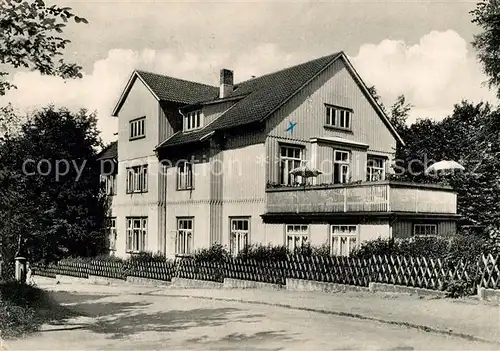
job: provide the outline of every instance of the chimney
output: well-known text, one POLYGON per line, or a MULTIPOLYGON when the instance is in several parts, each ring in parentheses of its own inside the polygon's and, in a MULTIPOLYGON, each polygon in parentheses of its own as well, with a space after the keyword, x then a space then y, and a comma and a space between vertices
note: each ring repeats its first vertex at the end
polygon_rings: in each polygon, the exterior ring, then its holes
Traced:
POLYGON ((219 97, 221 98, 225 98, 229 96, 232 93, 233 89, 233 71, 228 69, 221 69, 220 74, 220 92, 219 97))

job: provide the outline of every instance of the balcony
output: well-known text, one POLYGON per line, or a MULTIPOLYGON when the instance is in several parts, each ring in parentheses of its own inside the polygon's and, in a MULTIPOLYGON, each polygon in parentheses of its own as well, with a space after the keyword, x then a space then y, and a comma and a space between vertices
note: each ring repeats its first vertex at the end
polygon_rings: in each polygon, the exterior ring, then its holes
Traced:
POLYGON ((455 193, 451 188, 439 185, 404 183, 389 181, 370 182, 355 184, 343 184, 297 187, 270 188, 266 189, 267 201, 267 213, 332 213, 393 212, 440 214, 456 214, 457 202, 455 193))

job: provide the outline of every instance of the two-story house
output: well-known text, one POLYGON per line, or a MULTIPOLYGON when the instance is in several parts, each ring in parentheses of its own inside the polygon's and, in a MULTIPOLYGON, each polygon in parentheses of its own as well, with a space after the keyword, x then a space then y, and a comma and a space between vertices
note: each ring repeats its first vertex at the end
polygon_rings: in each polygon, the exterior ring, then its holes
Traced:
POLYGON ((113 112, 120 120, 116 154, 105 150, 105 158, 117 159, 116 193, 113 197, 110 223, 117 234, 116 253, 121 256, 138 251, 158 251, 168 255, 193 253, 197 249, 216 243, 226 245, 234 252, 251 243, 296 246, 308 242, 315 245, 329 244, 333 254, 345 255, 362 241, 383 237, 404 237, 453 233, 456 229, 456 194, 450 189, 435 185, 397 183, 387 180, 397 143, 403 142, 343 52, 234 84, 232 70, 221 69, 219 88, 140 71, 133 73, 113 112), (291 170, 304 165, 322 172, 318 177, 306 179, 290 174, 291 170))

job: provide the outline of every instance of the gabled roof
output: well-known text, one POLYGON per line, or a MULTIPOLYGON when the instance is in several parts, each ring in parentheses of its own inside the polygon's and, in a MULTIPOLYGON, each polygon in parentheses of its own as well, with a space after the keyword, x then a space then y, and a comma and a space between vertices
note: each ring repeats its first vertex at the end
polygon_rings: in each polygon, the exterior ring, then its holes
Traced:
POLYGON ((140 79, 158 101, 168 101, 186 104, 191 104, 203 100, 215 99, 218 95, 220 88, 204 84, 194 82, 140 70, 135 70, 132 74, 111 115, 116 117, 132 86, 136 79, 140 79))
POLYGON ((99 160, 110 159, 117 159, 118 156, 117 141, 114 141, 100 152, 97 156, 98 161, 99 160))
POLYGON ((222 130, 257 122, 263 121, 284 104, 304 87, 338 59, 343 59, 348 69, 364 93, 392 133, 402 144, 403 142, 384 112, 369 92, 367 87, 352 66, 344 53, 340 52, 288 68, 240 83, 234 86, 233 93, 228 97, 243 97, 237 102, 232 107, 211 123, 200 130, 191 132, 179 132, 162 142, 157 148, 179 145, 198 141, 218 130, 222 130))

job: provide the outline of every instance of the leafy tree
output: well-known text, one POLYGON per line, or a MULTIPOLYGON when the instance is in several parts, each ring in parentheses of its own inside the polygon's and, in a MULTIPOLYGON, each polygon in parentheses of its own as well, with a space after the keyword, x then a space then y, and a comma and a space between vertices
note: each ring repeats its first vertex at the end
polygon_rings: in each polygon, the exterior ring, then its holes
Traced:
MULTIPOLYGON (((0 5, 0 63, 17 68, 24 68, 38 71, 43 74, 60 76, 64 78, 82 78, 81 67, 73 63, 67 63, 62 59, 57 60, 63 53, 70 41, 60 36, 67 22, 71 19, 78 23, 88 23, 87 19, 79 17, 72 13, 70 7, 49 6, 42 0, 1 0, 0 5)), ((6 76, 8 72, 0 71, 0 95, 4 95, 7 90, 14 87, 10 82, 1 79, 6 76)))
POLYGON ((412 107, 411 104, 406 101, 406 97, 404 95, 400 95, 390 109, 390 119, 391 123, 395 128, 398 133, 403 137, 404 137, 408 128, 407 123, 410 111, 412 107))
POLYGON ((383 103, 382 99, 378 93, 375 86, 368 87, 368 89, 369 92, 382 109, 383 111, 387 113, 387 111, 383 103))
POLYGON ((410 103, 408 103, 405 96, 403 95, 398 96, 396 100, 392 106, 388 110, 383 103, 381 98, 377 91, 375 86, 370 86, 368 90, 375 100, 386 114, 389 116, 391 123, 402 137, 407 129, 407 121, 412 107, 410 103))
POLYGON ((96 116, 85 111, 74 114, 64 109, 58 110, 51 107, 37 112, 32 119, 23 125, 19 134, 13 137, 7 137, 0 147, 0 163, 2 167, 0 174, 0 219, 2 223, 0 234, 3 240, 2 254, 7 262, 11 262, 14 254, 20 252, 27 255, 32 260, 51 260, 71 255, 86 256, 98 254, 104 251, 106 238, 102 230, 107 203, 100 191, 99 177, 100 165, 96 159, 98 147, 102 145, 96 126, 96 116))
POLYGON ((21 118, 16 114, 12 104, 8 104, 8 105, 0 107, 0 144, 9 136, 13 135, 20 130, 21 122, 21 118))
POLYGON ((482 0, 477 4, 475 9, 471 12, 472 18, 472 22, 479 26, 482 30, 482 32, 474 36, 472 44, 476 50, 478 59, 481 61, 484 72, 489 76, 488 83, 490 87, 497 87, 497 96, 500 97, 500 1, 496 0, 482 0))
POLYGON ((398 150, 396 170, 396 179, 405 181, 429 183, 442 182, 452 186, 457 192, 458 204, 458 213, 471 223, 492 227, 500 216, 500 142, 498 132, 500 125, 500 112, 492 109, 490 105, 486 103, 474 104, 463 100, 460 104, 456 104, 452 115, 439 122, 428 119, 420 119, 409 127, 404 137, 406 145, 398 150), (465 171, 441 176, 430 176, 425 174, 425 169, 433 163, 442 160, 454 160, 465 166, 465 171))

